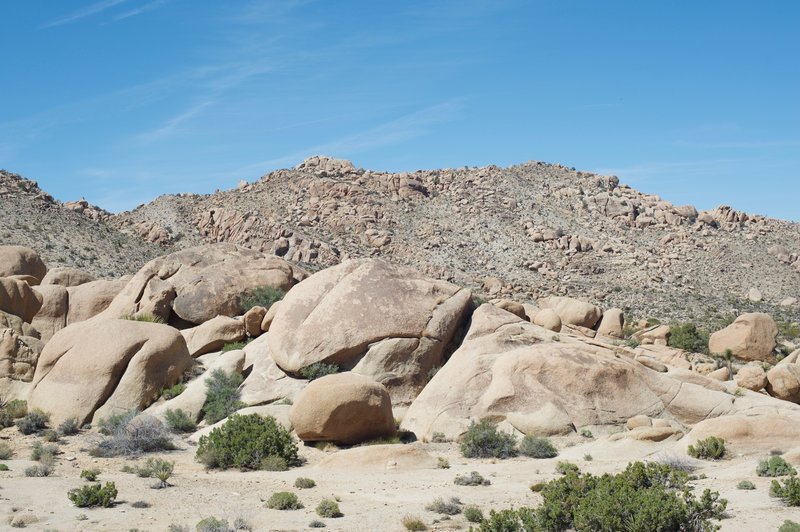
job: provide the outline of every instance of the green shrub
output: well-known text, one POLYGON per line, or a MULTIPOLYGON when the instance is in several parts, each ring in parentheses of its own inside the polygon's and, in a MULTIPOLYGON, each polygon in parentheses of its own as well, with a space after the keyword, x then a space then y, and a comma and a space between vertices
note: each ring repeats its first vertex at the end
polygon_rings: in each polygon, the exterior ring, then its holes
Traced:
POLYGON ((33 444, 32 449, 31 456, 31 460, 37 461, 41 461, 43 458, 48 456, 53 457, 58 453, 58 446, 53 444, 43 445, 38 441, 33 444))
POLYGON ((97 469, 89 469, 87 470, 83 470, 80 474, 80 478, 84 479, 90 482, 96 482, 97 478, 101 471, 97 469))
POLYGON ((99 420, 97 424, 98 430, 102 435, 112 435, 127 424, 137 413, 134 409, 131 411, 117 414, 113 414, 107 418, 99 420))
POLYGON ((452 497, 447 501, 440 497, 433 500, 430 504, 425 507, 426 510, 445 515, 455 515, 461 513, 462 509, 462 503, 458 498, 452 497))
POLYGON ((54 471, 55 462, 52 456, 49 455, 42 458, 39 464, 26 468, 24 472, 26 477, 49 477, 54 471))
POLYGON ((713 436, 697 441, 695 445, 688 445, 687 453, 694 458, 712 460, 717 460, 722 458, 726 452, 724 439, 713 436))
POLYGON ((552 458, 558 455, 558 451, 550 441, 546 438, 535 437, 528 435, 523 438, 519 446, 519 451, 521 455, 539 459, 552 458))
POLYGON ((286 471, 289 469, 289 465, 286 459, 281 456, 273 455, 269 455, 262 460, 259 469, 266 471, 286 471))
POLYGON ((239 301, 243 312, 245 312, 256 306, 260 306, 268 309, 276 302, 282 300, 286 292, 280 288, 266 285, 252 289, 240 297, 239 301))
POLYGON ((484 519, 482 511, 476 506, 467 506, 464 510, 464 516, 468 522, 473 523, 481 523, 484 519))
POLYGON ((468 475, 457 475, 454 480, 454 484, 464 486, 483 486, 490 485, 491 481, 482 477, 477 471, 473 471, 468 475))
POLYGON ((744 490, 755 490, 756 488, 753 482, 752 482, 748 480, 741 480, 737 485, 737 489, 744 490))
POLYGON ((585 454, 583 458, 585 462, 586 461, 591 461, 593 460, 593 456, 591 454, 587 453, 588 454, 585 454))
MULTIPOLYGON (((224 520, 213 517, 209 517, 200 521, 196 526, 197 532, 244 532, 252 530, 249 524, 243 518, 239 517, 235 518, 232 525, 229 525, 227 520, 224 520)), ((178 527, 172 524, 167 532, 189 532, 188 528, 178 527)))
POLYGON ((54 443, 59 441, 59 435, 57 431, 51 429, 47 429, 41 432, 41 436, 44 441, 54 443))
POLYGON ((289 492, 277 492, 272 494, 266 503, 266 506, 271 509, 282 510, 293 510, 302 509, 304 506, 299 500, 296 494, 289 492))
POLYGON ((178 396, 186 390, 186 384, 180 382, 170 387, 165 388, 161 391, 161 395, 164 399, 169 400, 174 398, 178 396))
POLYGON ((141 313, 139 314, 129 314, 121 317, 123 319, 133 321, 151 323, 164 323, 163 319, 151 313, 141 313))
POLYGON ((518 509, 509 509, 497 512, 491 509, 489 517, 482 521, 478 530, 482 532, 538 532, 543 529, 538 527, 535 511, 532 509, 523 507, 518 509))
POLYGON ((762 459, 759 463, 756 469, 757 475, 761 477, 775 477, 791 475, 796 475, 796 470, 787 461, 780 456, 772 456, 766 459, 762 459))
POLYGON ((146 460, 142 467, 136 467, 135 471, 139 477, 146 478, 157 478, 160 482, 155 487, 164 489, 169 486, 167 481, 172 475, 174 468, 174 463, 157 457, 151 457, 146 460))
POLYGON ((77 489, 70 490, 68 493, 68 499, 79 508, 100 506, 106 508, 112 505, 118 493, 114 482, 107 482, 103 487, 99 484, 87 485, 77 489))
POLYGON ((669 346, 691 352, 698 353, 708 353, 708 347, 709 333, 699 329, 693 324, 689 323, 684 323, 671 326, 671 332, 667 342, 669 346))
POLYGON ((310 522, 308 526, 310 528, 326 528, 326 524, 324 522, 315 519, 310 522))
POLYGON ((15 419, 21 418, 25 416, 28 412, 27 407, 27 401, 19 399, 15 399, 8 402, 5 406, 5 410, 9 415, 15 419))
POLYGON ((173 432, 194 432, 198 425, 190 418, 186 412, 181 409, 167 409, 164 413, 164 418, 167 425, 173 432))
POLYGON ((781 526, 779 527, 778 532, 800 532, 800 525, 796 522, 789 520, 785 520, 781 526))
POLYGON ((80 424, 77 418, 69 418, 61 423, 58 427, 58 433, 64 436, 73 435, 78 433, 80 429, 80 424))
POLYGON ((791 476, 783 481, 783 485, 777 480, 772 480, 770 488, 770 496, 779 498, 786 504, 790 506, 800 506, 800 480, 795 476, 791 476))
POLYGON ((556 468, 556 472, 562 475, 566 475, 570 473, 578 474, 580 472, 579 467, 575 464, 568 462, 561 461, 557 463, 556 468))
POLYGON ((317 514, 321 517, 328 518, 335 518, 342 517, 343 515, 340 510, 338 503, 332 499, 323 499, 318 505, 315 510, 317 514))
POLYGON ((295 480, 294 487, 301 489, 307 489, 314 488, 316 485, 315 481, 312 479, 304 477, 299 477, 295 480))
POLYGON ((7 460, 12 457, 14 453, 11 447, 5 442, 0 442, 0 460, 7 460))
POLYGON ((592 431, 588 429, 582 429, 580 433, 581 437, 589 439, 593 439, 594 437, 592 431))
POLYGON ((449 440, 444 433, 440 432, 435 432, 432 434, 431 441, 433 443, 447 443, 449 440))
POLYGON ((536 483, 531 485, 530 488, 531 491, 536 493, 540 493, 544 488, 547 484, 544 482, 538 482, 536 483))
POLYGON ((32 434, 40 431, 46 428, 49 421, 49 416, 39 410, 35 410, 25 415, 16 421, 16 424, 20 432, 26 435, 32 434))
POLYGON ((97 447, 90 451, 91 455, 101 457, 112 457, 124 455, 130 456, 150 452, 162 451, 175 449, 168 432, 160 421, 148 415, 138 415, 134 410, 119 417, 113 416, 105 423, 104 428, 107 437, 100 441, 97 447))
POLYGON ((2 463, 0 463, 0 471, 8 471, 10 470, 6 464, 2 463))
POLYGON ((204 418, 209 424, 213 424, 229 416, 239 409, 245 406, 240 400, 240 394, 239 387, 243 381, 242 376, 236 373, 226 374, 221 368, 213 371, 205 383, 207 389, 206 400, 204 404, 202 413, 204 418))
POLYGON ((15 419, 9 413, 4 410, 0 410, 0 429, 7 428, 15 425, 15 419))
POLYGON ((299 373, 302 377, 310 381, 323 377, 327 375, 339 373, 340 369, 338 365, 318 362, 301 369, 299 373))
POLYGON ((246 346, 246 342, 231 342, 223 345, 222 350, 223 353, 236 350, 242 350, 246 346))
POLYGON ((405 529, 411 532, 419 532, 424 531, 428 529, 424 522, 419 518, 415 516, 407 515, 402 518, 402 523, 405 529))
POLYGON ((241 469, 260 469, 265 458, 269 456, 278 456, 284 459, 289 466, 299 465, 297 447, 293 441, 290 433, 271 416, 262 417, 256 414, 231 416, 227 422, 200 439, 196 457, 209 467, 226 469, 233 467, 241 469))
POLYGON ((478 423, 472 422, 467 431, 461 438, 460 449, 463 456, 469 458, 508 458, 516 455, 515 443, 515 439, 512 435, 498 431, 493 423, 487 420, 483 420, 478 423))
POLYGON ((143 509, 150 508, 152 505, 148 502, 140 500, 139 501, 135 501, 131 503, 131 507, 139 509, 143 509))

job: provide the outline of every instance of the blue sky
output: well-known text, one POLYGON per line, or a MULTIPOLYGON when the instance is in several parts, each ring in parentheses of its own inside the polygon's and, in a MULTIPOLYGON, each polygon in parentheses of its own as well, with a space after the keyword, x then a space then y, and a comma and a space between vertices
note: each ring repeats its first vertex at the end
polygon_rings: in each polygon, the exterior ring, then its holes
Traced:
POLYGON ((800 221, 800 2, 675 1, 505 1, 501 0, 419 1, 363 1, 39 0, 0 2, 0 66, 0 167, 32 178, 62 201, 84 197, 111 210, 129 209, 162 193, 207 192, 254 180, 270 170, 293 165, 316 152, 351 159, 357 166, 394 171, 494 164, 505 166, 534 159, 619 175, 623 182, 673 201, 710 209, 719 204, 800 221))

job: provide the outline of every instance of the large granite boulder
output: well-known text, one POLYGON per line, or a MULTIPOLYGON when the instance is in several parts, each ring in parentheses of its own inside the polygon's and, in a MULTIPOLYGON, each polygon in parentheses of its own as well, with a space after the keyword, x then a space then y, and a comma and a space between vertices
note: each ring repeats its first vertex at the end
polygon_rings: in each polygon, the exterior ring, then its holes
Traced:
POLYGON ((773 351, 776 345, 776 339, 778 332, 777 326, 770 315, 763 313, 748 313, 741 315, 729 326, 712 334, 709 340, 709 352, 717 354, 721 354, 728 350, 732 352, 733 356, 741 360, 752 361, 766 361, 771 359, 773 351))

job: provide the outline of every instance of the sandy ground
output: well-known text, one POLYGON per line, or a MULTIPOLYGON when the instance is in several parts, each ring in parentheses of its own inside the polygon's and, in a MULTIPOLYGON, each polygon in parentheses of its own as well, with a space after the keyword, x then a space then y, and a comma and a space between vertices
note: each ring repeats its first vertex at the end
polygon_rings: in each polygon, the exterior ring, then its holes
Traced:
MULTIPOLYGON (((558 460, 568 460, 593 473, 621 471, 629 461, 673 454, 674 442, 608 442, 602 437, 592 440, 575 437, 552 440, 561 451, 558 458, 543 460, 520 458, 499 461, 463 459, 454 443, 418 444, 435 459, 441 456, 449 460, 451 468, 443 469, 401 461, 396 469, 387 469, 385 458, 375 465, 345 464, 339 467, 321 466, 318 462, 334 453, 303 446, 301 453, 308 465, 283 472, 206 471, 194 458, 194 445, 176 438, 182 450, 155 455, 175 461, 175 473, 168 489, 151 489, 155 481, 119 471, 123 465, 145 460, 92 458, 87 451, 98 436, 90 431, 62 439, 55 475, 47 478, 25 478, 24 469, 35 462, 28 460, 32 444, 38 439, 9 428, 0 432, 0 438, 11 445, 16 455, 5 462, 11 471, 0 472, 0 528, 9 529, 12 518, 30 514, 28 529, 69 531, 114 530, 166 531, 170 524, 188 526, 192 531, 199 520, 210 515, 231 520, 242 516, 254 530, 308 530, 311 521, 319 518, 327 524, 326 530, 361 531, 402 531, 401 517, 411 514, 420 518, 433 530, 469 530, 469 524, 461 514, 444 521, 424 507, 436 497, 458 497, 467 505, 477 505, 488 515, 489 510, 524 505, 538 505, 541 497, 528 489, 532 483, 556 478, 555 467, 558 460), (119 491, 116 506, 106 509, 82 509, 72 506, 66 491, 86 484, 79 476, 82 469, 93 468, 101 469, 100 482, 114 481, 119 491), (274 491, 294 490, 306 507, 300 511, 267 510, 264 503, 274 491), (320 500, 338 496, 343 518, 321 519, 313 511, 320 500), (453 485, 454 476, 475 470, 491 480, 491 486, 471 487, 453 485), (299 491, 292 486, 298 476, 314 478, 317 487, 299 491), (136 501, 145 501, 152 506, 140 510, 130 505, 136 501)), ((729 500, 729 518, 720 522, 724 531, 776 530, 785 519, 800 521, 800 509, 788 508, 768 496, 769 479, 756 477, 755 468, 759 456, 737 456, 718 462, 699 462, 697 473, 708 477, 696 482, 697 489, 712 488, 729 500), (738 490, 735 485, 742 479, 750 479, 758 489, 751 491, 738 490)))

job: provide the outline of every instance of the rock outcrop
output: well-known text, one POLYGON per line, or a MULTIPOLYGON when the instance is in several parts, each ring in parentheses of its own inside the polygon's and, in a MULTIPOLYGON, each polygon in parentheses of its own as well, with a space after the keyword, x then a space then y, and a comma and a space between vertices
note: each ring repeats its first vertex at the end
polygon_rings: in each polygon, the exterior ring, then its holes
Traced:
POLYGON ((728 350, 738 359, 748 361, 766 361, 771 359, 775 348, 778 329, 772 317, 764 313, 747 313, 740 316, 729 326, 712 334, 709 340, 709 349, 711 353, 721 354, 728 350))

